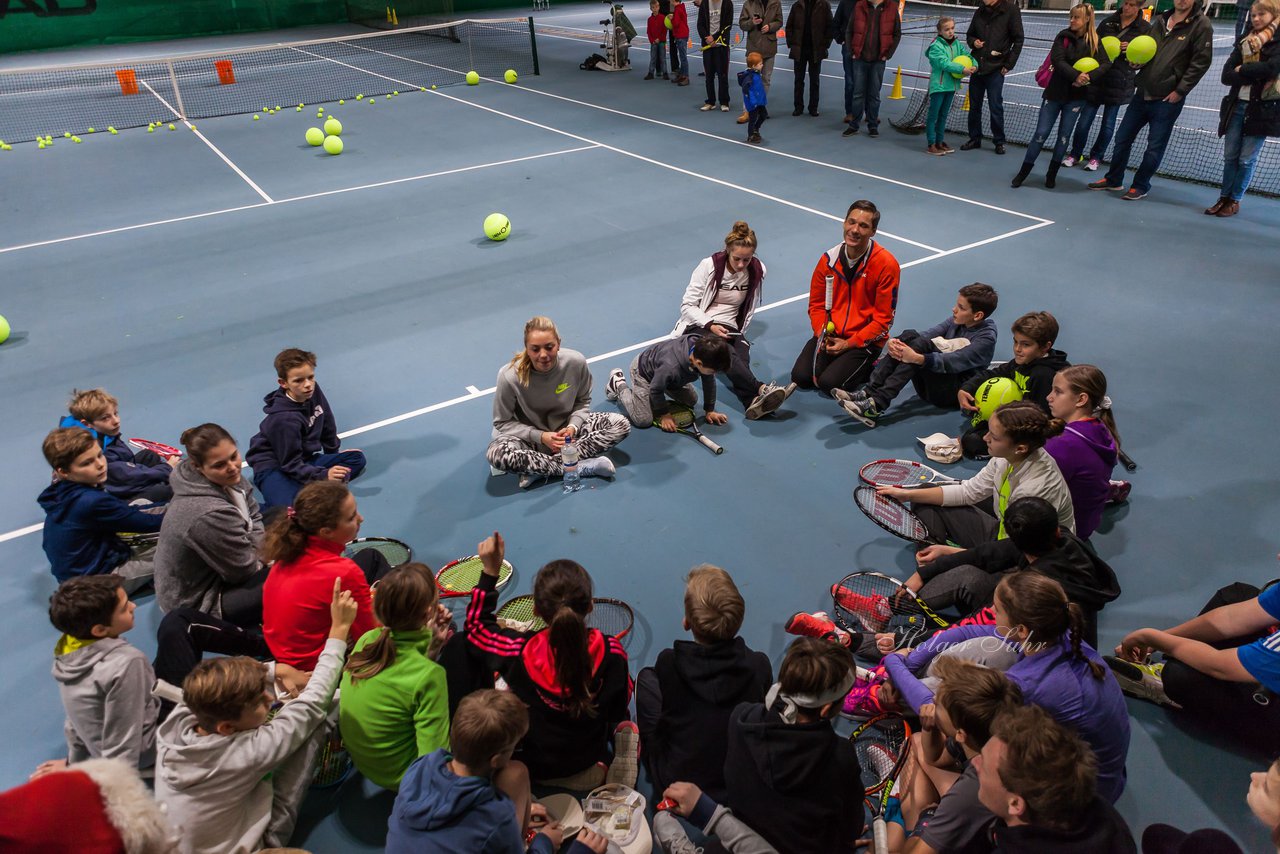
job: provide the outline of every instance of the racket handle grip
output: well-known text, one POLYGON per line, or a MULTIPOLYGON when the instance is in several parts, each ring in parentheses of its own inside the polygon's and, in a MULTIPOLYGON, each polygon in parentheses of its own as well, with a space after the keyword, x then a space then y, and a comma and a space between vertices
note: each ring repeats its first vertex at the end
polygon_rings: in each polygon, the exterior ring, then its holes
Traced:
POLYGON ((698 441, 714 453, 714 454, 719 455, 723 454, 724 450, 722 447, 709 438, 704 435, 698 436, 698 441))
POLYGON ((1118 458, 1126 470, 1131 472, 1137 470, 1137 463, 1122 449, 1118 451, 1118 458))
POLYGON ((876 816, 873 820, 873 849, 876 854, 889 854, 889 848, 887 838, 887 822, 880 816, 876 816))

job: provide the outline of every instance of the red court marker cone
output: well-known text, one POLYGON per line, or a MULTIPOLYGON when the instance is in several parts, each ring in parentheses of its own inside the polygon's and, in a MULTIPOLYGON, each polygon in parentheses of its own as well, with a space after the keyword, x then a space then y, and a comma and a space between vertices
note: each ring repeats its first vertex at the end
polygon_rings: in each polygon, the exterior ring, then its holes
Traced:
POLYGON ((778 38, 785 39, 785 29, 780 27, 777 33, 778 38))
POLYGON ((896 72, 892 89, 888 99, 895 100, 903 99, 902 74, 901 66, 898 66, 896 72))
POLYGON ((739 43, 740 39, 740 34, 735 32, 734 37, 734 44, 739 43))
POLYGON ((220 85, 231 85, 236 83, 232 62, 228 60, 215 61, 215 65, 220 85))

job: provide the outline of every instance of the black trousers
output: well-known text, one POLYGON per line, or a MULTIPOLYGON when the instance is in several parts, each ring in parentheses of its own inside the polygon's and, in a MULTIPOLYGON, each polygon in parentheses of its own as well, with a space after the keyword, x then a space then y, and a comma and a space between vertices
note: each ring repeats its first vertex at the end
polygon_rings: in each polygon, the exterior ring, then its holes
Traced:
POLYGON ((815 371, 817 376, 817 389, 829 393, 836 388, 852 391, 865 383, 882 348, 880 344, 863 347, 851 347, 834 356, 817 348, 819 338, 815 337, 808 340, 792 368, 791 379, 800 388, 815 389, 814 379, 815 371))
POLYGON ((991 500, 987 499, 976 505, 956 506, 943 506, 912 503, 911 508, 935 538, 952 542, 966 550, 996 539, 999 528, 999 522, 995 515, 991 500))
POLYGON ((808 96, 808 111, 813 112, 818 111, 821 64, 821 60, 803 59, 796 59, 794 63, 794 105, 796 110, 805 110, 804 93, 804 86, 806 73, 809 79, 808 96))
MULTIPOLYGON (((926 370, 924 366, 903 362, 884 354, 876 364, 869 378, 866 390, 875 401, 878 409, 883 412, 910 381, 919 397, 938 407, 953 409, 958 408, 957 393, 969 374, 949 374, 926 370)), ((928 339, 915 330, 907 330, 896 337, 916 352, 922 354, 938 352, 937 347, 928 339)))
POLYGON ((706 49, 702 54, 704 67, 706 94, 706 103, 715 104, 718 99, 719 104, 726 107, 730 105, 728 80, 729 62, 729 48, 725 46, 717 46, 706 49))
MULTIPOLYGON (((731 351, 730 367, 725 373, 734 394, 745 407, 750 405, 758 394, 762 382, 755 377, 750 367, 750 342, 741 334, 726 339, 731 351)), ((697 333, 708 335, 715 335, 704 327, 691 327, 686 328, 684 334, 697 333)))
POLYGON ((248 629, 189 607, 179 607, 167 613, 162 620, 157 633, 157 652, 153 667, 156 677, 179 687, 205 654, 210 652, 230 656, 245 655, 264 661, 272 656, 259 629, 248 629))

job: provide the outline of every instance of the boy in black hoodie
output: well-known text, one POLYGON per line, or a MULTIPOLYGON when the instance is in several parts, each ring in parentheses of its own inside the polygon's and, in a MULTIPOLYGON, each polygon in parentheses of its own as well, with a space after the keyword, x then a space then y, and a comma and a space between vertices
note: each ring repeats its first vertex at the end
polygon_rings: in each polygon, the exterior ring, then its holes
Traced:
POLYGON ((851 854, 864 828, 862 775, 852 744, 837 735, 831 724, 854 681, 854 660, 848 648, 811 638, 798 638, 790 645, 779 671, 780 681, 771 687, 763 703, 742 703, 733 711, 728 730, 728 746, 724 770, 728 790, 727 805, 782 854, 809 854, 815 852, 851 854))
POLYGON ((678 781, 693 782, 715 801, 725 798, 724 762, 727 746, 727 726, 733 709, 740 703, 761 703, 772 680, 772 668, 766 654, 750 650, 738 635, 745 613, 745 604, 730 575, 721 568, 704 564, 689 572, 684 595, 684 628, 692 632, 693 641, 679 640, 659 654, 654 666, 642 669, 636 679, 637 722, 643 746, 642 756, 656 801, 669 785, 678 781))
MULTIPOLYGON (((1032 401, 1049 414, 1047 398, 1052 386, 1053 377, 1057 372, 1070 365, 1065 352, 1052 348, 1060 331, 1055 316, 1045 311, 1027 313, 1016 319, 1011 328, 1014 340, 1013 359, 998 366, 974 373, 963 385, 957 395, 960 409, 965 412, 977 413, 974 395, 980 386, 990 378, 1011 378, 1023 392, 1023 398, 1032 401)), ((987 420, 980 420, 961 436, 961 446, 965 456, 974 459, 987 459, 988 455, 984 439, 987 429, 987 420)))
POLYGON ((327 479, 348 482, 359 476, 367 463, 360 450, 341 451, 335 419, 328 402, 315 380, 316 355, 293 347, 279 353, 274 361, 279 387, 264 398, 264 418, 256 435, 252 438, 245 460, 253 470, 255 484, 264 497, 262 508, 264 512, 272 508, 289 506, 300 489, 308 482, 327 479))

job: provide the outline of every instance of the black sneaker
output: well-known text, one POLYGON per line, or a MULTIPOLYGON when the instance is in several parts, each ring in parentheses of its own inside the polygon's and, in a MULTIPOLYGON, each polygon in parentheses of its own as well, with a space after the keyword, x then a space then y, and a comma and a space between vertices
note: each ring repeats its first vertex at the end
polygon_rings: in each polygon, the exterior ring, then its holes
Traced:
POLYGON ((870 127, 868 130, 868 137, 875 138, 879 136, 878 128, 874 127, 870 127))
POLYGON ((994 150, 995 154, 1000 155, 1006 154, 1006 148, 1003 143, 999 143, 995 145, 994 150))
POLYGON ((859 133, 859 128, 856 126, 849 126, 842 132, 842 136, 845 137, 856 135, 859 133))
POLYGON ((982 146, 980 141, 971 139, 965 142, 960 148, 961 151, 967 151, 979 149, 982 146))

